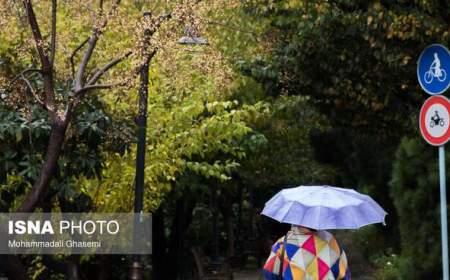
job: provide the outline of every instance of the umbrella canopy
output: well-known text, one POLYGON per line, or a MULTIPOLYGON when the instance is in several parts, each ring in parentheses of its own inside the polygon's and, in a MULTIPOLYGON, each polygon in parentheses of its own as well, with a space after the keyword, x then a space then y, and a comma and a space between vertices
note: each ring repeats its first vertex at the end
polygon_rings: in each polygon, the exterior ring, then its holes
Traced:
POLYGON ((355 190, 328 186, 299 186, 299 187, 283 189, 279 192, 266 203, 262 213, 264 215, 272 218, 280 222, 298 225, 319 230, 328 229, 356 229, 369 224, 380 223, 385 224, 385 216, 388 214, 369 196, 359 193, 355 190))

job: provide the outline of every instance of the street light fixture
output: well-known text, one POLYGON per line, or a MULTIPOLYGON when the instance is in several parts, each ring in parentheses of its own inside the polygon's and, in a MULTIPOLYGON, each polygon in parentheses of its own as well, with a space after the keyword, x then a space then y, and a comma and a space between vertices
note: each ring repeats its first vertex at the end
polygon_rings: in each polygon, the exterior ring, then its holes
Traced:
POLYGON ((184 45, 207 45, 208 43, 207 39, 206 39, 202 37, 194 37, 182 36, 178 41, 179 44, 184 45))
POLYGON ((207 45, 209 44, 207 39, 198 35, 198 33, 197 28, 191 27, 186 27, 185 30, 185 36, 183 36, 178 40, 178 44, 185 45, 207 45))

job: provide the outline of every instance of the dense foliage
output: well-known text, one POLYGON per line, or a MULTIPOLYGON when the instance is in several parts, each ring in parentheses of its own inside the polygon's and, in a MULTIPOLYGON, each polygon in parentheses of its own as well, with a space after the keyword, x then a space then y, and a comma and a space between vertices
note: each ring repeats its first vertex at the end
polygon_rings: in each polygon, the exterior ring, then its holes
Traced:
MULTIPOLYGON (((423 48, 430 43, 449 44, 450 4, 445 1, 254 0, 250 1, 18 1, 0 0, 0 25, 4 31, 0 35, 0 211, 13 211, 20 208, 29 193, 37 187, 44 172, 49 184, 41 184, 40 199, 26 207, 27 211, 132 211, 136 150, 135 142, 138 95, 138 70, 148 59, 150 66, 145 184, 145 210, 154 214, 154 279, 179 279, 194 272, 191 249, 200 245, 208 255, 225 257, 233 264, 244 265, 249 255, 261 262, 267 254, 267 245, 286 229, 258 215, 265 203, 280 188, 304 184, 330 184, 356 188, 373 196, 389 213, 387 227, 370 227, 350 237, 353 247, 364 252, 364 274, 376 265, 376 279, 438 279, 441 273, 438 228, 438 187, 435 153, 417 138, 417 113, 425 96, 416 82, 415 62, 423 48), (178 39, 185 35, 207 38, 209 45, 178 45, 178 39), (42 36, 30 29, 30 2, 42 36), (50 147, 56 147, 54 168, 47 169, 50 147), (149 19, 143 19, 142 11, 153 11, 149 19), (144 30, 152 34, 146 41, 144 30)), ((64 278, 73 267, 91 277, 114 274, 119 278, 126 278, 129 260, 125 257, 56 257, 26 256, 19 260, 28 267, 25 277, 36 279, 64 278)), ((23 280, 5 265, 7 257, 0 257, 0 270, 23 280)))
POLYGON ((391 183, 391 195, 398 211, 402 250, 395 263, 398 274, 410 279, 433 278, 439 278, 441 273, 440 221, 439 192, 439 173, 437 162, 437 151, 426 144, 420 139, 412 139, 404 138, 401 143, 396 153, 391 183), (421 268, 417 271, 412 272, 415 268, 421 268))
MULTIPOLYGON (((413 211, 408 207, 417 207, 415 203, 402 194, 409 184, 405 179, 399 179, 400 172, 410 172, 412 181, 417 178, 417 170, 401 151, 394 155, 401 138, 406 135, 418 135, 417 114, 425 94, 419 87, 415 73, 416 62, 424 47, 432 43, 449 44, 448 20, 450 13, 450 5, 444 1, 318 1, 279 1, 268 10, 257 11, 268 23, 261 45, 268 46, 269 51, 260 53, 251 60, 240 64, 242 71, 262 84, 266 95, 276 97, 286 95, 305 96, 309 105, 326 117, 331 127, 310 133, 315 156, 319 162, 329 164, 338 169, 333 181, 338 185, 355 186, 376 198, 389 212, 387 229, 371 228, 361 243, 369 256, 400 254, 397 262, 407 263, 393 278, 418 279, 436 276, 439 270, 439 252, 430 252, 435 258, 417 257, 414 253, 417 249, 415 242, 423 244, 439 243, 438 236, 430 233, 438 221, 436 216, 423 219, 420 214, 427 206, 421 204, 413 211), (421 266, 424 274, 407 274, 407 269, 412 270, 413 263, 421 266), (422 225, 418 235, 410 234, 412 225, 422 225), (389 192, 391 177, 393 181, 393 191, 389 192), (424 259, 426 263, 419 265, 424 259)), ((419 200, 426 199, 430 203, 438 204, 438 197, 424 195, 419 189, 415 197, 419 200)), ((436 185, 436 181, 425 175, 417 185, 436 185)), ((429 162, 426 153, 417 152, 417 162, 429 162)), ((376 261, 376 265, 388 268, 391 263, 376 261)), ((438 249, 437 245, 432 247, 428 252, 438 249)))

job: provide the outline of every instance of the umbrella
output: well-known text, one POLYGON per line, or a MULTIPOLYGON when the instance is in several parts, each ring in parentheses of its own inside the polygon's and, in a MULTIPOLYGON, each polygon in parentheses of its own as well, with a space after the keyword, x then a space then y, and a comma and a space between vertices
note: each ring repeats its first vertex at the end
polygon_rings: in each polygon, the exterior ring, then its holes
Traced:
POLYGON ((327 186, 299 186, 299 187, 283 189, 279 192, 266 203, 262 213, 264 215, 272 218, 280 222, 298 225, 319 230, 326 229, 356 229, 369 224, 380 223, 385 224, 385 217, 387 213, 370 197, 351 189, 342 188, 327 186))

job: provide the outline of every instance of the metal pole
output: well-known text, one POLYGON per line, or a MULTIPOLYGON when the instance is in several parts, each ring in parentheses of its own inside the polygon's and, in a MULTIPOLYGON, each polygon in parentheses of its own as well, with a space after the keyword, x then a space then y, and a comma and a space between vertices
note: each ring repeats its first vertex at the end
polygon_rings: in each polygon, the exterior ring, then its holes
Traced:
POLYGON ((443 280, 449 280, 449 272, 448 249, 448 240, 447 217, 447 212, 446 189, 446 183, 445 160, 445 149, 443 144, 439 148, 439 164, 440 186, 440 195, 441 217, 441 228, 442 250, 442 254, 443 276, 443 280))
MULTIPOLYGON (((138 114, 136 121, 138 128, 138 136, 136 160, 135 192, 134 209, 135 215, 134 224, 133 249, 136 251, 139 245, 138 239, 142 238, 140 228, 141 230, 141 224, 140 215, 143 210, 144 180, 145 159, 146 141, 147 116, 148 94, 149 72, 149 59, 147 58, 142 66, 140 70, 139 104, 138 114)), ((130 279, 135 280, 143 279, 142 274, 141 256, 136 254, 132 256, 132 263, 130 271, 130 279)), ((144 33, 144 48, 146 48, 148 44, 149 30, 145 28, 144 33)), ((144 15, 144 20, 149 20, 151 16, 147 11, 144 15)), ((144 55, 146 55, 146 50, 144 50, 144 55)))

